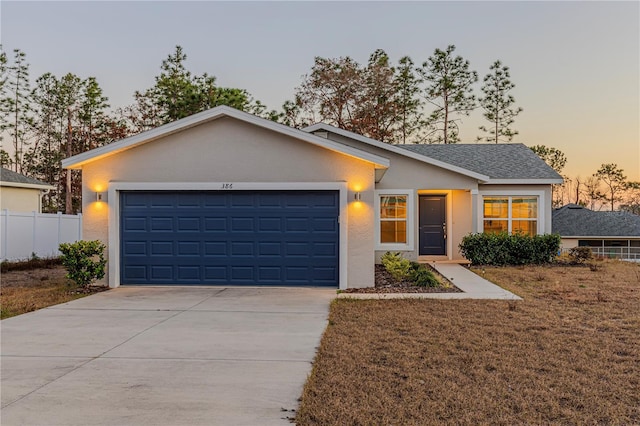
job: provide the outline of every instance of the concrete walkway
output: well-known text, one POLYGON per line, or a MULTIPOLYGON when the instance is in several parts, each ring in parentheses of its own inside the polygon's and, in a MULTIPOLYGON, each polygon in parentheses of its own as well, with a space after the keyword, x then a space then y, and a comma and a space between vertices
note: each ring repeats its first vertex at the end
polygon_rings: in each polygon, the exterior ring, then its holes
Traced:
POLYGON ((335 297, 335 289, 127 287, 123 287, 71 302, 1 321, 1 422, 2 426, 19 425, 291 425, 286 417, 292 417, 322 334, 326 326, 329 302, 335 297))
POLYGON ((472 272, 464 266, 454 263, 432 262, 430 265, 462 291, 464 293, 345 293, 339 294, 339 298, 376 299, 421 298, 438 299, 487 299, 510 300, 522 300, 520 297, 486 280, 472 272))

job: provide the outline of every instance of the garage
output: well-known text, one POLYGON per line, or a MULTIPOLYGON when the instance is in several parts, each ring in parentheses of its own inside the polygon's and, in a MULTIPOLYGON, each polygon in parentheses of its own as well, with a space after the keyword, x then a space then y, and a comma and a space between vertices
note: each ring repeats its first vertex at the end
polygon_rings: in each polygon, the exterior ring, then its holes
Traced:
POLYGON ((295 190, 153 191, 119 191, 120 251, 120 280, 121 284, 150 285, 235 285, 260 286, 326 286, 337 287, 339 283, 339 192, 326 190, 295 190))

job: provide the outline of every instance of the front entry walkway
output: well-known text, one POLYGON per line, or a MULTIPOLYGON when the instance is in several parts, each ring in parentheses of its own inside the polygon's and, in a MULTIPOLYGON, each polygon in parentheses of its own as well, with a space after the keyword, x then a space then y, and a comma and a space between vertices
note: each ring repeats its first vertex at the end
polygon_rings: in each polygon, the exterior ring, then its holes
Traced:
POLYGON ((520 297, 490 282, 479 276, 460 264, 452 263, 442 263, 434 262, 429 264, 437 271, 452 282, 457 287, 465 293, 455 293, 462 296, 457 298, 484 299, 494 299, 521 300, 520 297))
POLYGON ((506 300, 523 300, 518 296, 482 278, 460 264, 445 262, 428 262, 433 268, 459 288, 463 292, 453 293, 342 293, 337 296, 341 298, 370 299, 399 299, 408 298, 441 299, 483 299, 506 300))
POLYGON ((335 289, 299 288, 246 288, 122 287, 68 303, 7 319, 2 321, 2 352, 1 375, 2 425, 160 425, 290 425, 287 417, 292 417, 322 334, 326 326, 329 303, 335 296, 335 289))

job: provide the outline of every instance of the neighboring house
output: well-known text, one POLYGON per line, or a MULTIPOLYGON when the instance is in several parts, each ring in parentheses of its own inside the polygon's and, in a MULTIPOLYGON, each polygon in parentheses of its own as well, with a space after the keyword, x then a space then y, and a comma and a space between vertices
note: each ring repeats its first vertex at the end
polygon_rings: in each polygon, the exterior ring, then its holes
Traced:
POLYGON ((323 124, 300 130, 221 106, 64 160, 63 167, 82 170, 84 239, 101 239, 108 247, 108 284, 113 287, 122 284, 323 285, 343 288, 373 286, 374 261, 387 250, 402 251, 408 258, 423 260, 463 260, 457 248, 463 236, 472 232, 520 231, 532 234, 551 232, 551 186, 563 179, 523 144, 469 145, 393 146, 323 124))
POLYGON ((631 213, 619 211, 594 211, 575 204, 568 204, 553 211, 553 232, 562 235, 562 249, 567 250, 574 247, 581 246, 590 247, 595 254, 600 256, 630 259, 640 259, 640 216, 631 213))
POLYGON ((46 183, 23 175, 5 168, 1 168, 0 173, 0 210, 7 210, 15 212, 34 212, 41 213, 42 207, 42 194, 47 191, 55 189, 55 187, 46 183))

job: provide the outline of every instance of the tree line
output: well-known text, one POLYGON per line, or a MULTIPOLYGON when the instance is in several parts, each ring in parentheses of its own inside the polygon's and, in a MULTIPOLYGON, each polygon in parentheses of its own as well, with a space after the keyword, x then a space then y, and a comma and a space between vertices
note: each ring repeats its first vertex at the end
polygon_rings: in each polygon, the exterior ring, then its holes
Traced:
POLYGON ((578 176, 574 178, 562 174, 567 161, 566 155, 561 151, 555 148, 542 145, 536 145, 529 148, 564 178, 564 184, 553 185, 552 192, 553 207, 559 207, 569 203, 584 206, 596 211, 608 207, 613 212, 617 207, 621 210, 640 215, 640 183, 629 180, 622 169, 615 163, 603 163, 597 171, 585 178, 578 176))
POLYGON ((419 66, 408 56, 403 57, 394 65, 385 51, 378 49, 371 54, 366 65, 361 65, 349 57, 329 58, 316 57, 311 72, 302 76, 302 84, 295 89, 294 101, 285 102, 283 122, 295 127, 320 121, 388 143, 454 143, 461 142, 459 121, 480 107, 487 124, 479 127, 480 134, 475 140, 497 143, 503 141, 509 143, 518 132, 512 128, 515 118, 523 109, 514 107, 515 99, 510 92, 516 85, 510 81, 509 68, 497 60, 489 67, 489 73, 484 77, 480 97, 473 94, 474 85, 478 80, 478 73, 470 68, 470 62, 455 53, 455 45, 449 45, 445 50, 438 49, 419 66))
POLYGON ((0 49, 0 137, 3 145, 0 154, 1 165, 23 174, 53 184, 56 188, 43 196, 43 212, 63 211, 69 214, 81 211, 81 175, 79 171, 62 169, 60 160, 219 105, 227 105, 256 114, 267 115, 265 106, 255 99, 244 89, 220 87, 216 85, 215 77, 206 74, 194 76, 185 66, 186 55, 179 46, 161 64, 159 73, 153 87, 133 93, 134 101, 131 105, 113 109, 95 77, 82 78, 72 73, 61 76, 46 73, 31 82, 25 53, 15 48, 12 56, 0 49), (5 149, 5 143, 12 149, 5 149))
MULTIPOLYGON (((220 105, 226 105, 284 124, 300 128, 320 121, 388 143, 456 143, 461 141, 459 122, 474 110, 481 109, 485 124, 478 128, 477 142, 511 142, 518 133, 513 127, 516 118, 524 109, 515 106, 509 69, 499 59, 493 62, 483 80, 479 97, 473 93, 479 78, 468 61, 455 53, 455 45, 436 51, 418 66, 408 55, 393 64, 386 52, 380 49, 374 51, 366 64, 360 64, 350 57, 328 58, 316 57, 309 73, 302 76, 300 85, 294 89, 293 100, 285 101, 280 110, 271 110, 244 89, 223 87, 216 84, 216 78, 210 74, 194 75, 185 65, 187 55, 179 45, 161 63, 153 87, 133 92, 133 104, 113 109, 95 77, 82 78, 72 73, 61 76, 46 73, 31 82, 25 53, 16 48, 10 56, 0 45, 0 136, 3 146, 0 152, 1 165, 54 185, 56 189, 43 196, 43 211, 74 213, 81 210, 81 172, 63 170, 60 164, 62 159, 162 125, 220 105), (5 151, 5 143, 12 148, 5 151)), ((624 191, 620 185, 609 184, 612 174, 600 175, 583 180, 565 179, 565 185, 553 187, 555 203, 571 199, 578 203, 608 202, 612 207, 623 203, 621 192, 631 193, 635 186, 627 181, 624 191), (569 197, 569 184, 578 186, 575 198, 569 197), (600 187, 608 185, 608 192, 600 187)), ((540 145, 531 148, 560 173, 567 161, 559 150, 540 145)))

